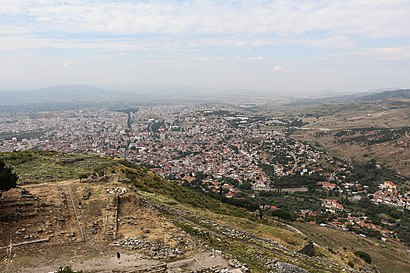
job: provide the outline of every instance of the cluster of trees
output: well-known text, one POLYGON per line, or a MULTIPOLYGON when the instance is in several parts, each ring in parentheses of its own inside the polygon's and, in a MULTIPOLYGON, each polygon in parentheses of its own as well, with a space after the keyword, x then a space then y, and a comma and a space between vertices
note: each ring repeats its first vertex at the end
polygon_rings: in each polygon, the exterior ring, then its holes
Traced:
POLYGON ((5 166, 7 165, 3 162, 5 161, 0 160, 0 189, 1 191, 5 191, 15 187, 17 186, 18 177, 14 172, 12 168, 5 166))
POLYGON ((274 181, 274 185, 275 187, 284 188, 291 188, 315 186, 317 182, 322 181, 327 181, 326 177, 319 175, 302 176, 298 174, 294 174, 294 175, 283 176, 283 177, 278 178, 274 181))
POLYGON ((278 220, 281 220, 285 222, 293 221, 295 219, 295 215, 294 214, 289 212, 285 210, 279 209, 271 211, 270 210, 267 214, 274 217, 277 217, 278 220))
POLYGON ((304 123, 302 119, 293 119, 289 121, 289 126, 292 127, 301 127, 307 124, 309 124, 305 122, 304 123))
POLYGON ((406 134, 410 133, 410 127, 405 127, 401 128, 396 128, 392 129, 388 128, 355 128, 347 130, 341 130, 334 133, 332 132, 318 132, 313 135, 316 137, 323 137, 327 136, 332 135, 337 138, 337 142, 343 144, 348 143, 348 144, 365 146, 369 146, 392 141, 396 140, 400 138, 406 134))
POLYGON ((260 163, 259 166, 266 174, 271 180, 274 180, 276 176, 275 173, 275 171, 274 166, 273 166, 269 164, 260 163))
POLYGON ((350 226, 349 225, 348 230, 357 234, 362 234, 370 237, 374 237, 380 239, 381 239, 382 236, 380 232, 376 230, 365 228, 364 228, 357 226, 350 226))
POLYGON ((400 177, 398 177, 397 172, 387 167, 378 165, 376 161, 373 159, 363 163, 357 162, 353 162, 352 166, 352 170, 350 175, 348 175, 346 179, 352 181, 358 181, 362 185, 369 186, 370 192, 374 192, 378 190, 378 186, 382 183, 387 180, 400 181, 400 177))
POLYGON ((151 130, 156 133, 158 133, 160 128, 163 128, 165 126, 164 121, 160 121, 153 123, 151 126, 151 130))
POLYGON ((397 227, 395 231, 397 232, 400 239, 403 242, 407 245, 410 246, 410 211, 408 210, 404 210, 402 214, 401 213, 400 221, 397 225, 397 227))
POLYGON ((392 223, 396 223, 401 217, 402 211, 401 211, 396 207, 383 204, 376 205, 369 200, 371 199, 366 198, 362 198, 358 203, 358 204, 366 214, 373 223, 379 225, 383 219, 382 220, 381 215, 384 215, 384 218, 389 217, 389 222, 392 223))
POLYGON ((340 143, 346 143, 360 145, 365 146, 369 146, 382 143, 396 140, 400 138, 404 135, 410 132, 410 127, 404 127, 402 128, 392 129, 382 128, 378 129, 372 128, 362 128, 349 130, 345 130, 339 131, 334 134, 335 137, 341 137, 337 141, 340 143))
POLYGON ((346 143, 359 145, 364 146, 370 146, 386 142, 388 142, 401 138, 405 133, 410 132, 410 128, 403 128, 399 129, 381 129, 376 132, 369 134, 365 135, 361 135, 348 138, 343 138, 337 141, 340 143, 346 143))

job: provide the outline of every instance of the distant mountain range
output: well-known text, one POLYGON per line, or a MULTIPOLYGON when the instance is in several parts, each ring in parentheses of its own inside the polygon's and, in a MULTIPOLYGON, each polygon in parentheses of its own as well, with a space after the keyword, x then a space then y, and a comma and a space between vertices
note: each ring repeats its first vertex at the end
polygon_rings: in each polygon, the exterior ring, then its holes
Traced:
POLYGON ((400 99, 400 98, 405 99, 410 99, 410 89, 395 89, 397 90, 377 91, 373 90, 371 91, 348 94, 337 96, 326 97, 322 98, 308 99, 300 99, 293 102, 292 104, 313 104, 334 103, 339 103, 358 102, 356 101, 364 102, 368 102, 389 99, 393 98, 400 99))
MULTIPOLYGON (((184 99, 189 100, 210 100, 214 99, 219 100, 226 98, 261 97, 267 97, 267 95, 260 92, 251 92, 243 90, 227 90, 223 91, 203 88, 196 88, 188 86, 176 86, 170 85, 169 87, 163 86, 156 87, 144 86, 139 86, 135 88, 135 92, 104 89, 86 85, 61 85, 32 90, 16 91, 0 91, 0 105, 25 105, 41 103, 96 103, 94 104, 109 102, 151 101, 178 100, 184 99)), ((309 104, 332 103, 338 103, 358 101, 370 101, 381 100, 391 98, 410 98, 410 89, 399 89, 395 90, 373 90, 365 92, 348 94, 312 99, 297 99, 292 104, 309 104)))
POLYGON ((43 88, 34 90, 18 91, 0 91, 0 104, 16 104, 39 103, 68 102, 97 102, 109 100, 122 100, 132 98, 137 99, 138 95, 134 93, 119 91, 102 89, 86 85, 63 85, 57 86, 43 88))
POLYGON ((234 96, 238 97, 249 96, 249 91, 243 90, 227 90, 223 91, 204 88, 197 88, 192 86, 176 85, 170 84, 169 86, 165 85, 154 86, 146 85, 136 86, 131 89, 134 91, 123 91, 113 90, 84 85, 66 85, 54 86, 32 90, 0 91, 0 105, 17 105, 41 103, 74 103, 85 102, 98 103, 118 101, 140 101, 151 102, 169 100, 179 100, 183 99, 190 100, 208 100, 214 98, 232 97, 234 96))
POLYGON ((374 101, 387 99, 394 98, 401 98, 410 99, 410 89, 398 89, 400 90, 389 91, 385 91, 378 93, 371 94, 364 96, 358 98, 362 101, 374 101))

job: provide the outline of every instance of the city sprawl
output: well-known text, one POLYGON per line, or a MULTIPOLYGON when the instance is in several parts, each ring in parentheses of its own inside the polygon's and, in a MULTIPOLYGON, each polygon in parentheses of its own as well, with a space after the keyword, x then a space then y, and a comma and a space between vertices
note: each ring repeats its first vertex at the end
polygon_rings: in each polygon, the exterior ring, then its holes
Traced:
POLYGON ((245 202, 242 206, 255 210, 259 214, 266 213, 286 220, 295 220, 353 231, 364 236, 375 236, 395 238, 397 235, 388 220, 372 217, 362 211, 349 208, 349 204, 359 203, 364 206, 369 202, 374 206, 387 205, 395 210, 410 209, 409 192, 398 190, 396 184, 399 179, 394 175, 378 176, 378 180, 362 177, 361 172, 364 167, 368 173, 390 173, 386 168, 373 161, 364 166, 330 156, 320 148, 292 137, 292 132, 304 125, 302 119, 288 119, 269 117, 223 105, 166 105, 117 110, 80 110, 4 113, 0 113, 0 152, 35 150, 48 150, 71 153, 86 153, 121 158, 149 168, 165 178, 187 186, 191 186, 228 201, 241 200, 245 202))

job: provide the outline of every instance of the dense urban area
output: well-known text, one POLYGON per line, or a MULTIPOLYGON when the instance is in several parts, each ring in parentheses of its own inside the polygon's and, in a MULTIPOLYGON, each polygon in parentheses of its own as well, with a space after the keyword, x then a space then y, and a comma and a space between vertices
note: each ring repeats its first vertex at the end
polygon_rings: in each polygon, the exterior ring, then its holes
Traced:
MULTIPOLYGON (((405 179, 396 172, 372 160, 362 163, 343 160, 329 155, 319 147, 292 137, 293 131, 303 129, 303 118, 284 119, 269 117, 249 111, 237 111, 226 106, 216 104, 212 105, 166 105, 116 110, 77 110, 34 112, 0 113, 0 152, 35 150, 49 150, 71 153, 84 153, 123 158, 149 168, 165 178, 204 192, 224 202, 240 206, 255 212, 258 216, 271 215, 284 222, 299 221, 354 232, 363 237, 372 236, 381 240, 398 239, 410 244, 409 216, 410 204, 410 192, 399 186, 405 179)), ((327 128, 321 128, 317 133, 327 133, 327 128)))

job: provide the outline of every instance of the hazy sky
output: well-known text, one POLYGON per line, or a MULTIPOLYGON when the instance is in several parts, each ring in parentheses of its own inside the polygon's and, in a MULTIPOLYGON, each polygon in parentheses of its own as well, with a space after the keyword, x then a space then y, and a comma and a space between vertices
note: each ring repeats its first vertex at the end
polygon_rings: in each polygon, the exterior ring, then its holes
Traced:
POLYGON ((257 0, 245 1, 186 1, 166 0, 162 1, 102 0, 0 0, 0 89, 39 87, 60 84, 83 84, 121 86, 140 84, 160 85, 179 84, 225 89, 245 89, 271 92, 307 93, 324 90, 345 91, 362 91, 375 88, 394 87, 410 88, 410 0, 363 0, 261 1, 257 0))

